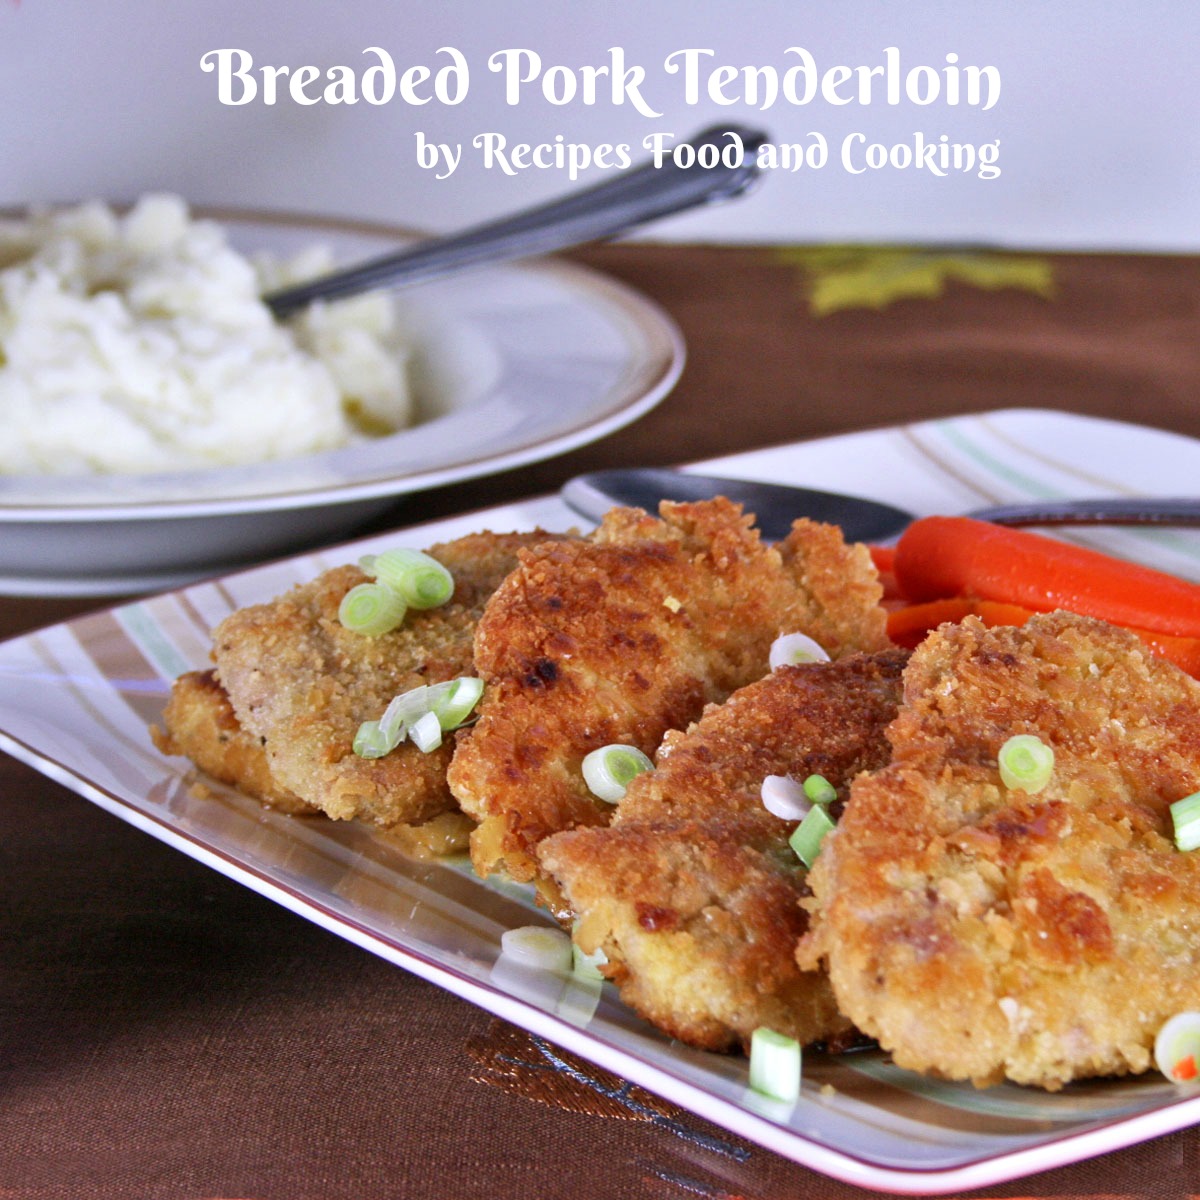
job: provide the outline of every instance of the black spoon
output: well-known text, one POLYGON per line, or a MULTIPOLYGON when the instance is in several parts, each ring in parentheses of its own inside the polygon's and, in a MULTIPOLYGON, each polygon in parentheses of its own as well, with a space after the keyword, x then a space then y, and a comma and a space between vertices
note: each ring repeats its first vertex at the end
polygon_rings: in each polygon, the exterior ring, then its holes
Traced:
MULTIPOLYGON (((768 540, 781 540, 799 516, 839 525, 849 540, 885 542, 898 536, 915 516, 898 508, 864 498, 788 485, 708 476, 661 468, 607 469, 579 476, 564 485, 561 494, 567 504, 581 514, 597 521, 614 505, 636 506, 654 512, 661 500, 696 501, 721 495, 743 504, 747 512, 755 514, 759 528, 768 540)), ((1007 526, 1056 525, 1125 525, 1200 526, 1200 499, 1170 499, 1149 497, 1032 502, 976 509, 965 515, 1007 526)))

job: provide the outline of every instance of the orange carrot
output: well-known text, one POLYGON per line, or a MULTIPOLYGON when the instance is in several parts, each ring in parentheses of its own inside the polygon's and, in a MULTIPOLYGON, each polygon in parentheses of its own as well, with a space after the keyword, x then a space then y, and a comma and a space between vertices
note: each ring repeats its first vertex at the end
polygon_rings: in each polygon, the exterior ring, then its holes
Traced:
POLYGON ((1132 629, 1154 654, 1171 662, 1182 670, 1195 678, 1200 679, 1200 638, 1180 637, 1165 635, 1142 629, 1132 629))
POLYGON ((888 605, 901 600, 893 569, 895 553, 894 547, 887 547, 875 545, 869 545, 869 550, 881 584, 883 588, 883 602, 888 605))
POLYGON ((875 567, 881 573, 893 573, 896 551, 894 546, 886 546, 871 544, 868 548, 875 567))
POLYGON ((887 634, 891 641, 898 645, 913 649, 930 632, 944 622, 957 623, 973 612, 973 601, 964 597, 955 597, 912 604, 890 611, 887 618, 887 634))
POLYGON ((1171 1073, 1173 1078, 1178 1081, 1187 1081, 1196 1078, 1198 1071, 1194 1055, 1187 1055, 1173 1065, 1171 1073))
POLYGON ((887 629, 889 638, 898 645, 913 649, 930 632, 944 622, 958 623, 968 615, 978 615, 987 626, 1007 625, 1020 626, 1033 615, 1033 611, 1019 606, 965 597, 954 597, 940 600, 927 601, 891 611, 888 616, 887 629))
POLYGON ((1018 529, 1007 528, 964 517, 928 517, 913 522, 896 545, 895 574, 902 593, 913 602, 965 595, 1017 605, 1039 611, 1063 609, 1158 634, 1189 638, 1200 637, 1200 585, 1089 549, 1018 529))
MULTIPOLYGON (((897 645, 913 649, 931 632, 943 623, 957 623, 968 615, 977 615, 989 627, 1023 625, 1035 612, 1021 606, 964 597, 954 597, 909 605, 889 611, 887 625, 888 637, 897 645)), ((1195 678, 1200 679, 1200 638, 1165 635, 1143 629, 1133 628, 1129 631, 1138 636, 1152 653, 1172 663, 1195 678)))

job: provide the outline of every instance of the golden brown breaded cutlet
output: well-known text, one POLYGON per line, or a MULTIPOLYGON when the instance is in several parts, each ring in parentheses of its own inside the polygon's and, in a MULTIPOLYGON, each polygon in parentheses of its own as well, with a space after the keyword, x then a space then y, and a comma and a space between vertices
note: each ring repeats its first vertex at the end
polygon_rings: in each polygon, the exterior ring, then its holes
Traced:
POLYGON ((577 828, 545 840, 540 847, 541 858, 580 915, 574 937, 588 954, 602 948, 608 960, 600 969, 617 983, 623 1001, 666 1034, 698 1048, 723 1051, 747 1045, 754 1028, 764 1025, 806 1043, 846 1035, 852 1026, 840 1015, 824 971, 801 971, 795 964, 794 949, 807 926, 802 900, 804 873, 768 814, 709 820, 644 821, 618 826, 577 828))
POLYGON ((1168 805, 1200 788, 1200 684, 1147 651, 1136 636, 1094 620, 1057 612, 1034 617, 1024 627, 987 629, 975 618, 938 630, 917 649, 906 672, 904 706, 889 732, 894 758, 888 766, 855 781, 846 811, 811 873, 816 921, 798 956, 807 969, 826 961, 841 1010, 907 1068, 985 1085, 1003 1078, 1056 1090, 1072 1079, 1143 1071, 1150 1065, 1154 1035, 1167 1017, 1200 1004, 1200 855, 1175 849, 1168 805), (1002 744, 1015 734, 1034 734, 1055 750, 1054 775, 1037 795, 1003 785, 996 760, 1002 744))
POLYGON ((787 843, 796 823, 773 816, 761 804, 761 784, 766 775, 821 773, 844 795, 857 772, 880 767, 890 754, 884 733, 899 704, 901 672, 908 653, 897 650, 874 655, 854 655, 833 663, 782 667, 709 709, 687 732, 668 734, 653 771, 635 778, 609 827, 579 828, 550 837, 539 846, 539 859, 562 889, 576 922, 574 935, 584 952, 605 951, 605 972, 618 983, 624 1001, 671 1036, 703 1049, 724 1050, 747 1044, 755 1028, 764 1025, 806 1043, 844 1038, 852 1026, 838 1011, 824 971, 797 969, 794 947, 807 928, 805 870, 787 843))
POLYGON ((519 567, 495 593, 478 625, 474 663, 487 686, 476 726, 460 739, 448 778, 461 807, 480 823, 472 837, 472 859, 481 877, 502 866, 516 879, 529 880, 537 876, 536 845, 562 828, 606 823, 612 810, 591 795, 580 773, 587 752, 610 743, 626 743, 653 754, 666 731, 684 727, 711 704, 766 673, 771 642, 780 632, 810 631, 834 656, 887 644, 878 582, 866 548, 845 546, 838 530, 801 521, 782 549, 766 546, 738 506, 720 499, 692 504, 663 504, 659 519, 636 509, 613 509, 587 542, 545 544, 521 552, 519 567))
POLYGON ((399 629, 375 638, 348 631, 338 620, 338 607, 347 590, 368 578, 356 565, 339 566, 272 602, 238 610, 220 623, 213 637, 218 677, 240 725, 252 738, 261 739, 274 783, 336 819, 356 818, 384 827, 422 823, 455 807, 444 777, 453 751, 453 738, 426 755, 408 741, 383 758, 367 759, 352 753, 353 738, 361 722, 378 718, 394 696, 415 687, 473 673, 472 650, 476 622, 489 596, 515 566, 517 549, 552 538, 541 531, 521 534, 473 534, 429 550, 455 577, 455 591, 449 603, 438 608, 409 612, 399 629))
MULTIPOLYGON (((325 816, 321 810, 282 788, 274 781, 262 742, 243 730, 222 687, 211 670, 187 672, 175 680, 163 714, 164 728, 150 730, 155 745, 163 754, 184 756, 207 775, 280 812, 304 816, 325 816)), ((455 808, 421 822, 394 824, 384 830, 387 839, 411 857, 433 859, 467 851, 473 822, 455 808)))

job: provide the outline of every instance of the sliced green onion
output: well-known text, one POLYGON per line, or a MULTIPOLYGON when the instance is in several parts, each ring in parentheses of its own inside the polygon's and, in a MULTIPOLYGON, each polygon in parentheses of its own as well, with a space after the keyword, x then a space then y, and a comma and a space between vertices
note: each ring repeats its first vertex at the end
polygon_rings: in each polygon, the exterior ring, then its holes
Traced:
POLYGON ((1034 794, 1044 789, 1051 779, 1054 766, 1054 750, 1035 735, 1016 735, 1008 739, 1001 748, 998 755, 998 762, 1001 778, 1006 787, 1025 791, 1034 794))
POLYGON ((574 940, 578 930, 579 920, 572 924, 573 972, 577 977, 589 981, 602 981, 606 978, 598 968, 608 962, 607 956, 602 947, 598 947, 593 953, 588 954, 583 951, 578 942, 574 940))
POLYGON ((418 686, 393 698, 378 721, 369 721, 360 726, 354 742, 354 752, 363 757, 379 757, 388 753, 409 736, 422 752, 428 753, 442 744, 442 734, 458 728, 470 715, 483 693, 483 682, 478 678, 465 676, 435 684, 418 686))
POLYGON ((398 743, 399 739, 394 738, 382 728, 381 723, 377 721, 368 721, 360 724, 353 741, 353 752, 358 756, 369 759, 382 757, 391 752, 398 743))
POLYGON ((422 753, 429 753, 441 746, 443 731, 436 714, 432 712, 427 712, 408 728, 408 736, 422 753))
POLYGON ((525 926, 505 931, 501 938, 502 955, 529 967, 566 974, 571 972, 573 965, 573 952, 571 938, 563 930, 542 926, 525 926))
POLYGON ((338 613, 341 624, 351 632, 376 637, 395 629, 404 619, 406 608, 404 600, 391 589, 378 583, 363 583, 351 588, 341 600, 338 613))
POLYGON ((776 1100, 791 1104, 799 1098, 801 1085, 802 1050, 799 1041, 766 1027, 759 1027, 752 1032, 749 1063, 749 1085, 752 1090, 776 1100))
POLYGON ((779 636, 772 644, 769 656, 769 664, 772 670, 784 665, 792 665, 804 663, 829 661, 830 657, 823 647, 813 639, 802 633, 793 633, 779 636))
POLYGON ((817 859, 823 838, 836 826, 825 808, 819 805, 814 805, 798 826, 789 839, 789 844, 797 856, 810 869, 817 859))
POLYGON ((827 806, 837 800, 837 792, 831 783, 823 776, 819 774, 811 774, 804 780, 803 789, 806 796, 812 803, 827 806))
POLYGON ((429 687, 421 686, 398 695, 389 703, 379 721, 387 731, 400 730, 399 740, 403 740, 404 732, 429 711, 430 706, 429 687))
POLYGON ((602 981, 606 978, 599 969, 600 965, 607 963, 607 956, 601 947, 591 954, 586 954, 577 943, 573 943, 573 974, 583 979, 595 981, 602 981))
POLYGON ((629 785, 636 776, 653 768, 653 763, 645 754, 635 747, 622 744, 612 744, 591 752, 583 759, 582 772, 588 787, 596 797, 610 803, 617 803, 624 795, 629 785))
POLYGON ((453 680, 444 685, 434 685, 443 688, 434 699, 430 709, 437 717, 443 730, 448 731, 458 728, 468 719, 483 695, 484 687, 482 679, 472 676, 464 676, 453 680))
POLYGON ((1171 1017, 1161 1028, 1156 1037, 1154 1047, 1155 1062, 1159 1070, 1174 1082, 1188 1082, 1200 1076, 1200 1012, 1183 1012, 1171 1017))
POLYGON ((790 776, 771 775, 764 778, 760 792, 763 805, 772 815, 788 821, 801 821, 812 806, 803 786, 790 776))
POLYGON ((447 568, 431 556, 420 551, 408 549, 392 549, 375 556, 371 564, 371 571, 380 583, 392 589, 412 608, 422 610, 437 607, 449 601, 454 591, 454 580, 447 568))
POLYGON ((1200 847, 1200 792, 1196 792, 1172 804, 1170 810, 1174 828, 1174 835, 1177 848, 1182 851, 1191 851, 1200 847))

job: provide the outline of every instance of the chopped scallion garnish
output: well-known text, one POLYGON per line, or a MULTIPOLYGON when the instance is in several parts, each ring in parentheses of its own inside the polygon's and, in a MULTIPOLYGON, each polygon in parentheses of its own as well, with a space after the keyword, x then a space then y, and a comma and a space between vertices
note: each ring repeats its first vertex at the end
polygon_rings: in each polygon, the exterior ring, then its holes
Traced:
POLYGON ((836 788, 823 776, 819 774, 811 774, 804 780, 803 790, 807 798, 814 804, 826 806, 833 803, 837 798, 836 788))
POLYGON ((363 583, 351 588, 341 600, 338 613, 341 624, 351 632, 373 637, 380 636, 394 629, 403 621, 406 611, 405 601, 391 589, 378 583, 363 583))
POLYGON ((1172 804, 1170 810, 1174 828, 1174 837, 1177 848, 1182 851, 1190 851, 1200 848, 1200 792, 1196 792, 1172 804))
POLYGON ((834 822, 822 805, 814 805, 798 826, 789 839, 789 844, 797 856, 810 869, 817 859, 823 839, 835 827, 834 822))
POLYGON ((635 747, 621 744, 613 744, 590 752, 583 760, 582 771, 586 784, 596 797, 609 803, 617 803, 624 795, 629 785, 636 776, 653 768, 653 763, 644 753, 635 747))
POLYGON ((1154 1047, 1155 1062, 1159 1070, 1168 1078, 1176 1082, 1186 1082, 1194 1080, 1200 1072, 1197 1067, 1200 1057, 1200 1012, 1183 1012, 1171 1017, 1161 1028, 1156 1037, 1154 1047))
POLYGON ((364 757, 379 757, 389 752, 409 736, 421 751, 428 753, 442 744, 442 734, 458 728, 467 720, 483 693, 483 683, 479 678, 467 676, 431 685, 419 686, 393 698, 378 721, 367 721, 360 726, 354 742, 354 752, 364 757))
POLYGON ((749 1086, 753 1091, 786 1103, 794 1103, 800 1095, 801 1085, 802 1050, 799 1041, 766 1027, 760 1027, 752 1031, 749 1064, 749 1086))
POLYGON ((605 977, 598 967, 607 962, 607 956, 601 947, 591 954, 586 954, 577 943, 573 943, 573 973, 583 979, 595 981, 603 981, 605 977))
POLYGON ((427 686, 420 686, 396 696, 388 705, 380 719, 380 723, 386 731, 400 730, 399 740, 403 740, 404 732, 429 711, 431 702, 430 693, 431 689, 427 686))
POLYGON ((393 589, 411 608, 422 610, 437 607, 449 601, 454 591, 454 580, 447 568, 431 556, 420 551, 409 549, 391 549, 376 555, 370 563, 371 571, 380 583, 393 589))
POLYGON ((429 753, 441 746, 443 730, 436 714, 432 712, 426 712, 411 725, 408 730, 408 736, 422 753, 429 753))
POLYGON ((542 926, 525 926, 505 931, 501 937, 501 948, 503 955, 526 966, 566 974, 571 972, 573 967, 573 945, 569 936, 563 930, 542 926))
POLYGON ((378 721, 362 722, 357 731, 353 743, 353 750, 356 755, 365 758, 378 758, 390 753, 399 742, 386 732, 378 721))
POLYGON ((829 661, 830 657, 824 648, 812 638, 802 633, 780 635, 772 644, 769 656, 769 664, 772 670, 784 665, 829 661))
POLYGON ((468 719, 483 695, 484 685, 480 678, 472 676, 466 676, 450 681, 433 701, 430 711, 435 713, 444 731, 450 731, 459 727, 468 719))
POLYGON ((1015 789, 1019 788, 1031 794, 1039 792, 1045 788, 1052 776, 1054 765, 1054 750, 1035 735, 1016 735, 1008 739, 1000 749, 998 756, 998 762, 1001 778, 1006 787, 1015 789))
POLYGON ((804 786, 790 776, 771 775, 764 778, 761 788, 762 805, 773 815, 787 821, 801 821, 813 805, 806 795, 804 786))

